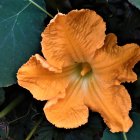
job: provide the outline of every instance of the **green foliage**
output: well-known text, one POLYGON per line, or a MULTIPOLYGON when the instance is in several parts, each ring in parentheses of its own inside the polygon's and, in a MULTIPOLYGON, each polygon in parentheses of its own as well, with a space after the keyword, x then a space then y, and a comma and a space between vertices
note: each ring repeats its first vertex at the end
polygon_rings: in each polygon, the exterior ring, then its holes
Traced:
POLYGON ((29 106, 27 110, 27 105, 26 103, 24 110, 22 107, 20 107, 16 110, 15 110, 12 112, 14 117, 10 116, 10 120, 12 121, 9 121, 9 134, 8 136, 14 140, 25 140, 26 137, 31 130, 34 126, 36 122, 33 120, 33 116, 36 114, 35 109, 34 111, 31 105, 28 105, 29 106), (19 109, 23 109, 24 113, 24 114, 19 111, 19 109), (20 112, 20 113, 18 116, 17 114, 20 112), (25 111, 26 109, 26 113, 25 111))
POLYGON ((52 126, 48 123, 44 123, 47 124, 43 126, 38 130, 37 134, 38 134, 36 138, 34 139, 37 140, 52 140, 53 138, 53 133, 54 129, 53 131, 53 126, 52 126))
POLYGON ((42 127, 41 125, 40 127, 36 133, 35 140, 93 140, 97 135, 98 137, 99 132, 103 131, 102 130, 102 126, 100 118, 97 114, 93 113, 91 113, 89 119, 88 123, 78 128, 74 129, 62 129, 54 127, 54 126, 45 120, 43 123, 42 127))
POLYGON ((0 88, 0 106, 5 100, 5 90, 4 92, 3 88, 0 88))
POLYGON ((88 124, 87 124, 84 126, 80 128, 74 130, 70 133, 67 134, 65 138, 65 140, 92 140, 96 138, 94 137, 97 137, 100 131, 101 133, 102 129, 102 126, 101 121, 98 115, 92 114, 91 113, 89 119, 88 124))
POLYGON ((138 79, 135 83, 135 88, 133 90, 133 96, 136 98, 140 98, 140 76, 138 76, 138 79))
MULTIPOLYGON (((139 133, 140 127, 140 114, 136 113, 132 113, 131 116, 132 119, 134 124, 133 125, 131 129, 130 129, 128 133, 126 133, 126 135, 128 139, 129 140, 139 140, 140 138, 140 131, 139 133)), ((108 130, 110 129, 106 129, 103 134, 103 136, 102 140, 124 140, 123 135, 122 133, 112 133, 108 130)))
MULTIPOLYGON (((29 57, 40 50, 40 39, 41 39, 40 35, 43 29, 43 22, 46 16, 46 14, 45 14, 34 6, 27 0, 1 0, 0 3, 0 55, 0 87, 5 87, 13 84, 16 83, 16 74, 19 67, 28 60, 29 57)), ((43 8, 45 5, 43 0, 38 0, 40 1, 37 1, 43 8)))
POLYGON ((0 138, 2 138, 2 140, 6 140, 4 139, 8 138, 9 130, 8 122, 3 119, 1 119, 0 122, 0 138))
POLYGON ((140 0, 128 0, 130 3, 139 9, 140 9, 140 0))

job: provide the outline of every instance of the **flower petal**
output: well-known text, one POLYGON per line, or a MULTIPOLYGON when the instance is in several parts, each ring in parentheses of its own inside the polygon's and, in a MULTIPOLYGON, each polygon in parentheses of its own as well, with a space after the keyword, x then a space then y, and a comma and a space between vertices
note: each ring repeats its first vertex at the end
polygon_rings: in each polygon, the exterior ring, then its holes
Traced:
POLYGON ((88 86, 89 91, 88 91, 86 96, 85 97, 85 103, 90 109, 94 111, 99 112, 104 119, 105 122, 111 130, 113 132, 117 132, 121 131, 123 132, 127 132, 132 125, 132 122, 128 115, 131 108, 131 102, 129 94, 128 94, 126 89, 123 86, 119 85, 113 86, 109 88, 104 84, 99 82, 92 78, 88 84, 87 86, 88 86))
POLYGON ((65 89, 68 85, 70 78, 69 78, 74 69, 72 68, 75 66, 68 67, 70 68, 65 68, 62 73, 59 72, 61 71, 50 66, 44 58, 37 54, 36 55, 31 57, 29 61, 20 68, 17 74, 18 82, 21 86, 29 90, 36 99, 41 100, 47 100, 60 96, 58 97, 63 97, 64 92, 65 94, 65 89))
POLYGON ((140 49, 138 45, 134 44, 128 44, 122 47, 117 46, 117 39, 115 35, 114 34, 110 34, 106 37, 104 46, 100 49, 96 51, 92 64, 93 73, 93 77, 88 85, 90 90, 87 95, 85 101, 88 106, 93 110, 99 112, 103 117, 105 121, 110 128, 112 132, 118 132, 120 131, 127 132, 132 125, 132 122, 129 117, 129 111, 131 108, 131 101, 126 89, 121 85, 119 85, 123 82, 132 82, 136 80, 137 79, 136 75, 132 70, 132 69, 136 62, 140 60, 140 49))
POLYGON ((75 79, 74 79, 66 90, 66 97, 62 99, 56 100, 58 101, 54 103, 54 99, 53 101, 51 100, 48 102, 47 103, 44 108, 44 111, 47 118, 51 123, 60 128, 75 128, 84 124, 88 121, 88 108, 84 105, 83 100, 83 95, 84 95, 82 90, 81 89, 81 81, 83 80, 79 80, 79 78, 75 79))
POLYGON ((43 39, 42 40, 41 45, 42 43, 42 51, 45 57, 51 65, 55 66, 60 69, 63 67, 73 64, 75 62, 85 62, 91 61, 96 49, 100 48, 103 46, 105 37, 105 23, 104 23, 102 18, 93 11, 89 10, 85 10, 84 9, 80 10, 74 10, 70 12, 66 15, 59 13, 54 18, 47 27, 42 34, 43 39))
POLYGON ((113 34, 108 34, 105 40, 105 43, 102 49, 97 50, 93 60, 94 60, 91 65, 94 73, 98 79, 108 82, 110 84, 115 84, 123 82, 133 82, 138 79, 137 78, 136 74, 132 71, 132 69, 136 63, 140 60, 140 47, 136 44, 133 43, 125 45, 121 47, 117 46, 117 39, 115 35, 113 34))

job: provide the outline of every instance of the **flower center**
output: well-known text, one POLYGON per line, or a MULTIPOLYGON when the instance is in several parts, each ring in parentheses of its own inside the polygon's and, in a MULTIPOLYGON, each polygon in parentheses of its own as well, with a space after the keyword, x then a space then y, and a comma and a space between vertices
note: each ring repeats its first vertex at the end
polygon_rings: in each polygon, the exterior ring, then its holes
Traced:
POLYGON ((84 76, 92 70, 90 65, 87 63, 82 63, 82 69, 80 74, 82 75, 80 76, 84 76))

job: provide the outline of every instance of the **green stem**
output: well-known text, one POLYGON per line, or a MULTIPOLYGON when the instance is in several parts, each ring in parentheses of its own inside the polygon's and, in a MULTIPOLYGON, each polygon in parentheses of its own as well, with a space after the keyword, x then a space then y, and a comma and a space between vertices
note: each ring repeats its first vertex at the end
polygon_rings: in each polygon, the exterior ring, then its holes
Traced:
POLYGON ((34 1, 30 0, 29 0, 31 3, 42 11, 52 18, 54 17, 48 12, 36 3, 34 1))
POLYGON ((123 132, 123 136, 124 140, 127 140, 127 137, 125 132, 123 132))
POLYGON ((24 98, 24 96, 22 95, 20 96, 15 99, 7 106, 0 112, 0 118, 2 118, 12 111, 24 98))
POLYGON ((38 122, 36 124, 28 135, 25 140, 30 140, 33 135, 37 129, 40 123, 42 122, 43 118, 40 118, 38 122))

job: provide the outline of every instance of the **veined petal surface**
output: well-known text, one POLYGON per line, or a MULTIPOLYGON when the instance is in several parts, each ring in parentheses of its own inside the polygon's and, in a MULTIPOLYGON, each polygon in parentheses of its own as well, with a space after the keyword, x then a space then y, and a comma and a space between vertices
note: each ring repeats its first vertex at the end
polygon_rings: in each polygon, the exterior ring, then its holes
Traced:
POLYGON ((82 90, 82 82, 83 82, 79 76, 78 77, 74 76, 76 77, 71 82, 66 90, 66 94, 65 98, 61 99, 58 99, 56 103, 55 104, 53 100, 49 100, 46 104, 44 108, 44 111, 47 118, 51 123, 60 128, 75 128, 80 126, 86 123, 87 123, 88 119, 88 108, 85 104, 84 106, 83 98, 85 93, 84 94, 84 90, 82 90), (51 103, 52 102, 54 103, 51 103))
POLYGON ((46 60, 42 57, 40 55, 36 54, 36 55, 31 57, 29 61, 20 68, 17 74, 18 82, 18 84, 27 89, 31 92, 34 97, 35 98, 39 100, 48 100, 57 97, 63 97, 65 94, 65 90, 71 78, 71 74, 73 73, 74 67, 75 66, 71 66, 68 68, 63 69, 63 71, 57 70, 59 69, 54 68, 48 64, 46 60))
POLYGON ((129 111, 131 108, 131 102, 130 97, 127 91, 123 86, 119 85, 115 85, 111 87, 110 88, 105 86, 106 84, 101 82, 96 79, 92 78, 90 78, 87 84, 88 90, 88 91, 85 97, 85 103, 92 111, 99 112, 103 118, 105 122, 108 126, 112 132, 127 132, 132 125, 133 124, 130 118, 129 117, 129 111))
POLYGON ((93 70, 94 75, 96 75, 97 79, 110 84, 119 84, 123 82, 133 82, 138 79, 137 78, 136 74, 132 71, 132 69, 136 63, 140 60, 140 47, 136 44, 133 43, 125 45, 121 47, 117 45, 117 37, 113 34, 111 33, 106 36, 105 43, 102 49, 97 50, 92 62, 91 66, 93 70))
POLYGON ((88 83, 88 87, 89 91, 87 92, 87 96, 85 96, 85 103, 94 111, 95 111, 99 112, 104 119, 108 126, 111 130, 113 132, 118 132, 120 131, 127 132, 132 125, 132 122, 129 117, 129 111, 131 108, 131 102, 130 97, 123 85, 120 84, 123 82, 134 82, 137 78, 136 74, 132 71, 132 69, 136 63, 140 60, 140 49, 138 45, 131 43, 133 44, 128 44, 121 47, 120 48, 117 44, 117 39, 115 35, 113 34, 108 34, 106 37, 104 46, 100 49, 96 51, 93 61, 91 65, 92 69, 92 78, 89 78, 88 83))
POLYGON ((60 69, 63 67, 73 64, 75 62, 86 62, 91 61, 94 55, 95 51, 103 46, 105 37, 105 24, 102 18, 93 11, 89 10, 81 9, 83 10, 74 10, 70 12, 66 15, 59 13, 56 15, 54 19, 52 19, 50 23, 46 28, 42 34, 42 43, 41 41, 42 46, 42 50, 43 54, 50 64, 60 69))

